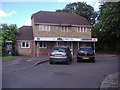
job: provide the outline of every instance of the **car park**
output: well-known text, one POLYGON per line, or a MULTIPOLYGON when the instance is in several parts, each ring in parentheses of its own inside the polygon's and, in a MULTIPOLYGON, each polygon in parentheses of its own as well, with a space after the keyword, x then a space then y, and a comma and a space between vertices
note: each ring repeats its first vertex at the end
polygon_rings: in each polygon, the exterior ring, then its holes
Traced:
POLYGON ((77 51, 77 62, 84 61, 88 61, 95 62, 95 53, 92 47, 89 47, 85 46, 87 47, 80 47, 77 51))
POLYGON ((62 62, 68 64, 70 64, 72 60, 72 55, 70 50, 69 47, 65 46, 57 46, 55 47, 54 47, 50 53, 49 62, 51 64, 57 63, 58 62, 62 62))

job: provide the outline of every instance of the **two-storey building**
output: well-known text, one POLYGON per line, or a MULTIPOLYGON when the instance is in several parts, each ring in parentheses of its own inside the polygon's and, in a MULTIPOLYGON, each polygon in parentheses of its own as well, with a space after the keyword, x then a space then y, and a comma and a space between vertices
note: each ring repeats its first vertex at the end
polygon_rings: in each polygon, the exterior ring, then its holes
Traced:
POLYGON ((43 55, 49 55, 49 53, 54 46, 69 46, 71 49, 73 55, 75 55, 78 48, 82 46, 92 46, 92 43, 97 41, 97 38, 91 38, 91 25, 87 20, 87 19, 81 16, 75 14, 60 12, 52 12, 40 11, 34 14, 33 14, 31 18, 32 26, 21 26, 23 27, 19 28, 20 32, 17 36, 17 49, 19 54, 36 56, 43 55))

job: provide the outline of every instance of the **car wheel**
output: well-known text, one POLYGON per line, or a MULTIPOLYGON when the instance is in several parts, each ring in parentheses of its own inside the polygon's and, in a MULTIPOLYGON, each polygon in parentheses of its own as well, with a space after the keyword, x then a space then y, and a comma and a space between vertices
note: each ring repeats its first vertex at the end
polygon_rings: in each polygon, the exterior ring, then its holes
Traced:
POLYGON ((95 60, 91 61, 94 63, 95 63, 95 60))
POLYGON ((77 62, 80 62, 80 60, 77 60, 77 62))
POLYGON ((53 64, 55 64, 51 61, 48 63, 53 64))
POLYGON ((67 61, 66 64, 69 65, 70 63, 70 61, 67 61))

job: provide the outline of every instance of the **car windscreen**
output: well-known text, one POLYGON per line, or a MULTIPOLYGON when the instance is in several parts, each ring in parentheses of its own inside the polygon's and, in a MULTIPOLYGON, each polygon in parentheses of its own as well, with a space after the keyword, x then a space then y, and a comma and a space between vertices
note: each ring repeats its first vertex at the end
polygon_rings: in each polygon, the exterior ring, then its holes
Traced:
POLYGON ((93 49, 91 48, 81 48, 78 50, 82 51, 80 50, 85 51, 93 51, 93 49))
POLYGON ((52 52, 66 52, 66 48, 54 48, 53 47, 52 52))

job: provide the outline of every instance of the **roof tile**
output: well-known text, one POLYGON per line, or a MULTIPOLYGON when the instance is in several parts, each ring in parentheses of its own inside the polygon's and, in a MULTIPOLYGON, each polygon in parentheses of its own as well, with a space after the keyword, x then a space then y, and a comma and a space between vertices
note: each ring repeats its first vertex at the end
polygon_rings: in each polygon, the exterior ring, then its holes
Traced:
POLYGON ((78 25, 90 25, 91 26, 87 19, 83 17, 73 13, 58 12, 50 12, 44 11, 40 11, 38 12, 34 14, 33 14, 31 18, 35 18, 34 19, 35 24, 42 23, 46 23, 59 24, 63 24, 78 25))
POLYGON ((18 33, 16 39, 19 40, 33 40, 33 31, 32 26, 21 26, 23 27, 19 28, 19 35, 18 33))

